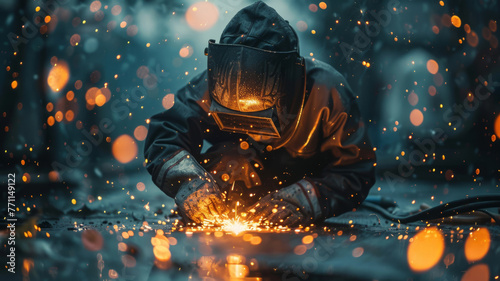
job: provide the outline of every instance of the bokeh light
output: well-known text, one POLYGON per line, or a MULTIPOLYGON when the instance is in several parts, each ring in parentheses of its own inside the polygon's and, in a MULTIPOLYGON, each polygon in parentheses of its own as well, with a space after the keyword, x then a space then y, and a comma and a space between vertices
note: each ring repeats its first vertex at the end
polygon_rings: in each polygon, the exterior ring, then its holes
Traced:
POLYGON ((77 80, 74 85, 75 89, 77 90, 81 89, 81 88, 83 84, 81 80, 77 80))
POLYGON ((138 182, 136 185, 137 190, 142 191, 146 190, 145 189, 145 184, 142 182, 138 182))
POLYGON ((160 261, 169 261, 171 257, 171 253, 169 249, 169 248, 164 245, 156 245, 158 246, 154 246, 153 251, 155 258, 159 260, 160 261))
POLYGON ((439 69, 439 65, 438 64, 435 60, 431 59, 429 61, 428 59, 426 66, 427 66, 427 70, 432 74, 436 74, 437 73, 439 69))
POLYGON ((101 88, 96 92, 95 103, 99 107, 104 105, 109 99, 111 95, 109 89, 105 88, 101 88))
POLYGON ((47 82, 52 91, 57 92, 63 89, 66 85, 69 79, 70 75, 70 73, 68 65, 65 61, 59 60, 52 68, 49 73, 47 80, 47 82))
POLYGON ((437 227, 431 227, 422 230, 415 235, 409 242, 407 255, 408 263, 411 269, 416 272, 421 272, 429 270, 439 262, 443 254, 445 246, 443 235, 437 227))
POLYGON ((53 126, 55 123, 55 118, 53 116, 49 116, 47 119, 47 123, 49 126, 53 126))
POLYGON ((216 6, 209 2, 197 2, 189 7, 185 15, 186 20, 189 26, 193 29, 197 31, 202 31, 207 30, 214 26, 217 21, 219 17, 219 12, 216 6))
POLYGON ((55 119, 57 122, 61 122, 62 121, 64 116, 62 112, 63 111, 57 111, 55 115, 55 119))
MULTIPOLYGON (((478 264, 469 268, 462 277, 460 281, 486 281, 490 280, 490 271, 488 265, 484 264, 478 264)), ((496 277, 495 280, 497 279, 496 277)))
POLYGON ((466 259, 470 262, 474 262, 480 260, 488 253, 491 243, 490 234, 487 228, 480 228, 475 231, 472 231, 467 238, 464 248, 466 259))
POLYGON ((112 269, 109 269, 108 274, 108 276, 112 279, 117 279, 119 276, 116 270, 112 269))
POLYGON ((90 11, 92 12, 96 12, 101 9, 102 4, 101 3, 100 1, 93 1, 90 5, 90 11))
POLYGON ((72 101, 74 98, 74 92, 72 91, 68 91, 66 95, 66 97, 68 101, 72 101))
POLYGON ((193 52, 193 48, 191 46, 187 45, 180 49, 179 54, 182 58, 188 58, 192 56, 193 52))
POLYGON ((97 96, 97 92, 99 91, 99 88, 95 87, 92 87, 88 89, 85 95, 85 98, 88 104, 91 105, 95 105, 95 100, 97 96))
POLYGON ((133 138, 126 134, 120 136, 113 142, 112 149, 112 153, 116 160, 123 164, 128 163, 136 157, 138 152, 138 148, 136 143, 133 138))
POLYGON ((411 111, 410 115, 410 119, 411 123, 415 126, 419 126, 423 123, 424 117, 422 112, 418 109, 415 109, 411 111))
POLYGON ((148 67, 145 66, 141 66, 137 69, 136 73, 137 77, 141 79, 144 79, 149 73, 149 71, 148 67))
POLYGON ((31 177, 29 173, 24 173, 22 177, 23 182, 28 183, 31 181, 31 177))
POLYGON ((65 119, 69 122, 73 121, 74 117, 74 112, 71 110, 67 110, 69 111, 66 111, 65 115, 65 119))
POLYGON ((408 97, 408 101, 410 105, 414 106, 417 105, 417 104, 419 100, 418 96, 415 92, 411 92, 408 97))
POLYGON ((162 105, 166 111, 167 110, 168 110, 174 106, 175 100, 175 95, 171 93, 166 95, 165 95, 162 100, 162 105))
POLYGON ((304 245, 299 245, 294 248, 294 253, 297 255, 302 255, 307 251, 307 247, 304 245))
POLYGON ((70 39, 70 43, 72 46, 76 46, 80 43, 81 39, 81 36, 78 34, 73 34, 70 39))
POLYGON ((136 265, 136 260, 133 256, 129 255, 123 255, 121 259, 124 266, 130 268, 135 267, 136 265))
POLYGON ((432 85, 430 87, 429 85, 428 91, 429 95, 434 96, 436 95, 437 91, 436 87, 432 85))
POLYGON ((138 32, 138 27, 135 25, 130 25, 127 29, 127 35, 132 37, 136 35, 138 32))
POLYGON ((357 258, 363 255, 364 251, 364 248, 362 247, 358 247, 354 249, 353 248, 352 255, 353 257, 357 258))
POLYGON ((136 127, 134 131, 134 136, 138 141, 142 141, 146 138, 148 130, 145 126, 141 125, 137 127, 136 127))
POLYGON ((96 230, 92 229, 87 229, 82 232, 82 233, 81 237, 83 246, 88 250, 91 251, 97 251, 101 250, 104 244, 104 240, 100 232, 96 230))
POLYGON ((459 28, 461 25, 461 21, 460 17, 459 17, 455 15, 454 14, 451 18, 451 21, 452 25, 456 27, 457 28, 459 28))
POLYGON ((470 33, 467 33, 466 38, 466 40, 470 46, 475 47, 477 47, 479 40, 479 39, 475 31, 471 31, 470 33))
POLYGON ((302 238, 302 243, 304 244, 308 244, 312 243, 314 239, 312 235, 307 235, 302 238))
POLYGON ((303 32, 307 30, 308 28, 308 26, 306 22, 301 20, 302 21, 298 21, 296 25, 298 31, 303 32))
POLYGON ((500 138, 500 114, 499 114, 496 119, 494 127, 495 135, 496 133, 497 138, 500 138))
POLYGON ((122 10, 122 9, 120 5, 116 5, 112 7, 111 12, 114 16, 116 16, 120 14, 122 10))

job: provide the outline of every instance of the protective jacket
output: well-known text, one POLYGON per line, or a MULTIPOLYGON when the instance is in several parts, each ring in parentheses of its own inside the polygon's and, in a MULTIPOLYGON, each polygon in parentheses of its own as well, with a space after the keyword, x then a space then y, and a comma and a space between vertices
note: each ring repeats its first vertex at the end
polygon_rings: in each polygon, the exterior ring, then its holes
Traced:
MULTIPOLYGON (((220 131, 209 112, 211 101, 208 91, 206 71, 198 75, 176 93, 173 107, 153 116, 150 121, 145 147, 146 166, 156 185, 169 196, 175 197, 182 182, 198 178, 214 181, 226 194, 227 200, 248 206, 267 194, 305 179, 312 184, 318 195, 322 217, 327 218, 350 210, 363 201, 374 183, 375 154, 370 142, 354 96, 344 77, 331 66, 318 60, 307 58, 306 62, 306 96, 302 114, 295 132, 287 142, 274 147, 272 142, 258 142, 247 135, 220 131)), ((282 51, 298 48, 298 39, 288 23, 281 18, 274 10, 261 2, 257 2, 239 13, 227 26, 221 37, 221 43, 247 44, 257 48, 282 51)))

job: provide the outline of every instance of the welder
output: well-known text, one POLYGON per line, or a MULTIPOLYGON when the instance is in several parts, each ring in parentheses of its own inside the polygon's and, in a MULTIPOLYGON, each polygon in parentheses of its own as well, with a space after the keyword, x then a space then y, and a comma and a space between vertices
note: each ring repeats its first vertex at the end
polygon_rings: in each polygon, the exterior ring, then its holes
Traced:
POLYGON ((175 94, 174 104, 171 108, 151 117, 145 148, 146 166, 156 185, 176 202, 179 212, 186 220, 198 223, 217 220, 220 215, 236 211, 247 214, 246 218, 276 225, 303 226, 350 211, 364 200, 374 182, 375 152, 370 142, 354 96, 344 77, 330 65, 315 59, 300 56, 298 37, 293 28, 272 8, 262 2, 257 2, 238 12, 225 28, 218 42, 210 40, 206 49, 207 69, 193 79, 175 94))

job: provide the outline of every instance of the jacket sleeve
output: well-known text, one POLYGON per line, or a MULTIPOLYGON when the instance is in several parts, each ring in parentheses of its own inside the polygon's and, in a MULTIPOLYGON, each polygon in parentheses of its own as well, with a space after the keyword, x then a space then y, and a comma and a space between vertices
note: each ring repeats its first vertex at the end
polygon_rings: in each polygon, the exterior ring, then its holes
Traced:
POLYGON ((211 177, 200 165, 196 159, 199 155, 203 144, 203 139, 209 138, 210 133, 215 131, 215 123, 208 114, 209 107, 207 99, 206 74, 202 73, 175 94, 173 107, 151 117, 144 150, 147 169, 152 176, 153 182, 164 192, 169 196, 174 198, 181 184, 192 179, 197 178, 210 181, 211 177))
POLYGON ((311 178, 319 193, 319 201, 325 218, 338 215, 351 210, 365 199, 375 181, 375 170, 376 156, 367 134, 366 126, 363 122, 355 99, 343 76, 332 68, 320 71, 323 78, 318 81, 331 81, 320 85, 316 82, 310 94, 324 95, 326 93, 327 97, 321 98, 316 108, 320 110, 317 126, 321 128, 320 152, 325 164, 323 169, 316 176, 311 178))

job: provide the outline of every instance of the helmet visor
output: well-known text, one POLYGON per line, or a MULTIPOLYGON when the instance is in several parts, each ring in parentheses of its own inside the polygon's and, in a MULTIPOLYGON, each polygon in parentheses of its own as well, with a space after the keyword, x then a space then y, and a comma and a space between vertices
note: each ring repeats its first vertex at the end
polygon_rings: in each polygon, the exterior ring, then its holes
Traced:
POLYGON ((299 55, 296 51, 284 52, 274 52, 241 45, 217 44, 210 42, 208 49, 208 81, 210 96, 221 105, 232 110, 242 112, 254 112, 268 109, 276 105, 280 98, 286 96, 290 85, 294 78, 295 72, 293 71, 300 59, 299 55))

